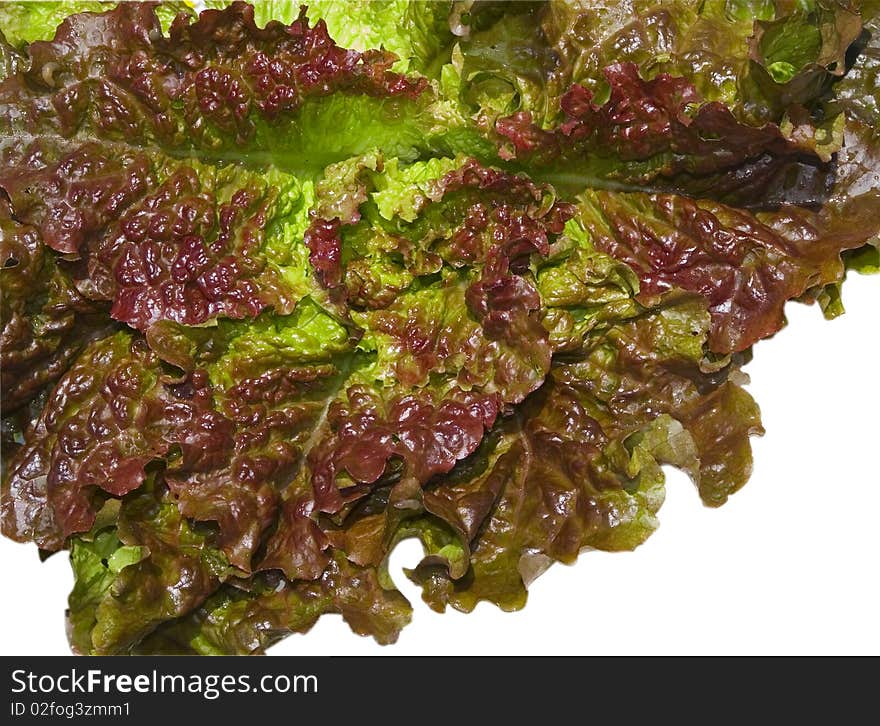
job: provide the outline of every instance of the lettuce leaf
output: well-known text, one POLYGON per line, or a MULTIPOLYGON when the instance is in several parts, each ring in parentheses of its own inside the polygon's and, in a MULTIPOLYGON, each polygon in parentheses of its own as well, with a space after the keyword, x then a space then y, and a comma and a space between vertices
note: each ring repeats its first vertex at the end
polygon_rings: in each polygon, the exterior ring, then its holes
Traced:
POLYGON ((159 625, 188 613, 200 605, 226 579, 228 567, 225 557, 213 546, 211 532, 201 531, 182 517, 166 489, 152 478, 144 488, 122 502, 119 508, 117 529, 100 529, 92 535, 75 539, 71 549, 71 560, 77 579, 69 600, 68 625, 73 649, 79 653, 104 655, 126 653, 159 625))
POLYGON ((409 78, 390 71, 394 56, 381 50, 362 53, 339 48, 329 36, 323 22, 311 27, 304 13, 288 27, 276 22, 261 30, 254 23, 252 7, 240 2, 224 10, 205 11, 195 23, 179 15, 165 37, 152 5, 123 3, 108 13, 76 16, 80 22, 63 22, 52 40, 30 45, 28 71, 6 81, 2 89, 6 121, 15 136, 56 133, 66 138, 86 134, 131 145, 153 144, 176 152, 195 151, 214 155, 247 145, 249 152, 266 151, 272 139, 285 138, 279 124, 289 123, 306 100, 327 97, 338 91, 346 95, 417 100, 427 86, 424 79, 409 78), (110 65, 114 73, 105 75, 100 71, 110 65))
MULTIPOLYGON (((89 12, 94 13, 107 12, 119 4, 115 0, 28 0, 24 2, 11 2, 0 4, 0 31, 14 47, 35 41, 52 39, 57 27, 70 15, 89 12)), ((194 3, 190 2, 173 0, 162 3, 156 7, 156 12, 164 31, 168 29, 175 17, 180 14, 194 15, 194 3)))
MULTIPOLYGON (((393 67, 399 72, 418 72, 430 77, 432 67, 453 39, 448 20, 451 2, 442 0, 435 2, 421 2, 417 0, 318 0, 309 4, 309 16, 313 21, 322 20, 326 23, 330 34, 340 45, 360 51, 381 47, 395 54, 398 59, 393 67)), ((299 16, 301 2, 288 0, 266 0, 255 5, 255 20, 261 27, 274 19, 288 24, 299 16)))
POLYGON ((68 634, 75 652, 102 654, 251 654, 311 627, 322 614, 339 613, 355 632, 391 644, 409 621, 412 608, 390 579, 387 562, 398 541, 417 537, 425 554, 409 573, 432 608, 471 610, 484 599, 508 611, 524 606, 530 583, 553 562, 572 563, 583 549, 619 550, 637 547, 657 528, 667 464, 687 471, 705 505, 719 506, 747 482, 752 466, 750 438, 764 431, 743 370, 755 343, 781 328, 787 300, 818 301, 828 317, 841 313, 845 271, 880 268, 880 166, 877 2, 745 0, 502 3, 318 0, 308 8, 283 0, 257 4, 213 2, 200 15, 180 4, 23 4, 0 8, 0 332, 3 534, 50 551, 69 549, 76 582, 69 598, 68 634))
POLYGON ((793 224, 786 210, 757 217, 717 203, 667 195, 590 191, 583 196, 579 218, 597 248, 628 264, 640 277, 639 297, 646 300, 676 288, 705 296, 712 320, 708 347, 719 355, 742 351, 780 329, 784 322, 783 309, 785 301, 802 296, 809 289, 839 281, 843 275, 842 252, 849 247, 858 248, 865 244, 864 231, 854 226, 850 235, 825 233, 818 221, 814 227, 793 224))
POLYGON ((529 112, 540 128, 547 128, 559 119, 561 98, 574 83, 582 86, 599 98, 607 97, 608 83, 603 69, 615 63, 633 63, 648 81, 665 73, 688 78, 701 98, 726 105, 740 121, 754 125, 780 121, 792 105, 813 105, 846 68, 845 53, 861 34, 860 15, 847 3, 825 0, 796 3, 765 0, 634 0, 626 3, 574 0, 553 0, 545 3, 490 4, 471 8, 452 64, 461 79, 463 100, 491 119, 516 111, 529 112))

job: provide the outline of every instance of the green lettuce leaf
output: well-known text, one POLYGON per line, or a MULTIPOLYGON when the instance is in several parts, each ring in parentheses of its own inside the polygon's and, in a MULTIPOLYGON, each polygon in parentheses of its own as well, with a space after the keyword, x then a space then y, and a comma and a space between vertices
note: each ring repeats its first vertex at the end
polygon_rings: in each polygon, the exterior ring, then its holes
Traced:
MULTIPOLYGON (((309 4, 309 17, 315 22, 320 19, 326 23, 330 34, 340 45, 362 51, 381 47, 395 54, 398 59, 393 68, 401 72, 418 72, 431 76, 431 70, 450 48, 452 37, 448 21, 451 1, 424 2, 419 0, 318 0, 309 4)), ((290 23, 298 16, 301 4, 295 0, 266 0, 255 5, 255 19, 261 27, 273 19, 290 23)))
POLYGON ((198 607, 226 579, 228 567, 225 557, 214 545, 214 532, 194 527, 182 516, 167 489, 152 479, 141 490, 124 500, 118 510, 116 527, 99 530, 95 535, 75 538, 71 547, 71 560, 77 581, 70 596, 68 618, 71 643, 76 651, 86 654, 124 654, 162 623, 174 620, 198 607))
POLYGON ((266 648, 289 634, 307 632, 322 614, 339 613, 356 634, 373 636, 381 645, 395 642, 400 631, 411 619, 411 606, 397 590, 384 588, 375 570, 355 567, 340 555, 335 555, 318 581, 292 583, 263 580, 240 587, 233 583, 225 586, 189 616, 160 628, 140 643, 135 652, 141 654, 249 655, 263 653, 266 648))

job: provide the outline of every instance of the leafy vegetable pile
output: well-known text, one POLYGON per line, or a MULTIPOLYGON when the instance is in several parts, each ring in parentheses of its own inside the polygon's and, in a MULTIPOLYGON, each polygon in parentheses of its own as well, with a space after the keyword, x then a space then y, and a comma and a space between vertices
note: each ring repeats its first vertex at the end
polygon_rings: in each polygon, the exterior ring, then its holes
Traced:
POLYGON ((432 608, 470 610, 483 599, 510 611, 524 605, 527 585, 553 561, 572 562, 584 547, 619 551, 637 546, 657 527, 665 463, 687 470, 707 505, 720 505, 747 481, 751 466, 749 436, 762 432, 757 406, 742 386, 752 344, 780 330, 786 300, 818 301, 828 317, 842 312, 839 287, 847 270, 880 268, 880 3, 819 0, 602 0, 539 3, 317 2, 308 9, 282 0, 195 12, 179 4, 15 3, 0 7, 0 254, 2 293, 3 532, 49 552, 68 548, 76 577, 67 615, 72 648, 83 653, 255 653, 328 613, 340 613, 356 632, 393 643, 411 610, 386 573, 389 553, 402 538, 419 537, 426 556, 410 574, 432 608))

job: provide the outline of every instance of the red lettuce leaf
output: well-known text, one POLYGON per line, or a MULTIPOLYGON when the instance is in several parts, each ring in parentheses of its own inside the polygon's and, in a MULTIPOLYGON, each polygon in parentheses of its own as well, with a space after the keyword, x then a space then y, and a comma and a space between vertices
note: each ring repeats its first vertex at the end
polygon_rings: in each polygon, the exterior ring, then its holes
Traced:
POLYGON ((374 569, 357 567, 336 552, 318 580, 292 583, 267 581, 254 583, 248 588, 241 588, 232 583, 225 586, 188 617, 169 623, 158 629, 138 645, 135 652, 141 654, 259 654, 286 635, 307 632, 322 614, 339 613, 356 634, 373 636, 381 645, 395 642, 400 631, 411 619, 411 606, 398 591, 383 587, 380 574, 374 569))
POLYGON ((14 219, 9 203, 0 198, 0 318, 3 327, 0 336, 0 387, 4 417, 34 399, 49 384, 64 372, 90 338, 106 334, 113 327, 106 314, 106 306, 85 299, 61 270, 55 254, 43 246, 38 229, 14 219))
POLYGON ((632 7, 478 4, 450 16, 460 43, 432 42, 431 80, 394 73, 390 52, 343 50, 303 10, 289 23, 258 27, 248 4, 176 18, 167 36, 149 3, 70 17, 51 39, 14 50, 0 40, 0 280, 2 284, 3 532, 51 551, 70 547, 76 579, 68 619, 71 645, 82 653, 259 653, 289 633, 306 631, 323 613, 341 613, 356 632, 393 643, 411 611, 387 574, 389 556, 401 538, 418 537, 426 554, 411 574, 432 607, 470 610, 482 599, 511 610, 524 604, 529 583, 554 561, 572 562, 584 548, 632 549, 656 529, 666 463, 687 471, 706 505, 718 506, 747 482, 752 464, 750 437, 762 431, 757 405, 743 388, 751 344, 780 329, 786 300, 819 300, 828 316, 840 312, 839 286, 847 268, 873 269, 862 246, 879 243, 874 8, 867 4, 865 29, 848 7, 757 9, 757 28, 735 2, 635 1, 645 17, 631 17, 632 7))
POLYGON ((829 231, 823 228, 821 216, 793 207, 785 207, 776 212, 758 216, 718 203, 670 195, 626 194, 591 190, 584 195, 580 218, 596 247, 630 266, 641 279, 640 297, 646 300, 675 288, 704 295, 714 320, 709 341, 712 351, 724 354, 743 350, 780 329, 784 322, 783 307, 787 300, 799 297, 811 288, 838 281, 843 275, 842 251, 862 246, 866 241, 863 230, 856 227, 829 231))
POLYGON ((431 607, 442 610, 447 604, 468 612, 483 598, 510 610, 524 605, 527 585, 553 561, 572 562, 584 547, 612 550, 632 548, 652 533, 663 496, 663 476, 658 464, 670 463, 685 469, 697 484, 704 501, 717 506, 747 481, 751 466, 750 436, 762 432, 755 403, 734 381, 729 369, 710 374, 700 371, 701 356, 692 357, 691 336, 705 334, 708 319, 698 298, 683 298, 592 337, 580 360, 557 365, 544 387, 525 402, 516 416, 497 427, 477 454, 424 492, 424 510, 454 530, 470 564, 463 570, 433 553, 411 573, 431 607))
POLYGON ((416 98, 426 87, 425 79, 410 79, 389 70, 396 57, 378 49, 363 53, 338 47, 329 36, 322 20, 310 28, 305 11, 289 26, 272 20, 264 29, 255 26, 253 6, 237 1, 224 10, 206 10, 194 23, 187 15, 179 15, 165 36, 152 3, 122 3, 107 13, 80 13, 61 23, 53 40, 30 43, 26 70, 0 85, 0 105, 5 123, 16 133, 58 134, 67 138, 86 132, 102 139, 136 145, 157 145, 172 151, 202 150, 214 153, 248 143, 264 148, 268 140, 258 127, 297 110, 305 99, 338 93, 416 98))
POLYGON ((626 186, 665 188, 686 192, 709 191, 710 195, 741 204, 767 204, 764 194, 768 189, 794 203, 821 201, 830 171, 821 163, 829 159, 829 151, 822 151, 822 160, 816 153, 818 146, 809 138, 799 143, 785 138, 778 125, 751 126, 738 121, 729 108, 720 102, 704 102, 689 80, 663 73, 648 80, 641 79, 637 65, 619 62, 603 70, 611 91, 607 102, 596 104, 591 91, 575 83, 560 99, 564 119, 554 128, 548 131, 533 123, 530 113, 525 111, 498 119, 494 128, 504 143, 500 153, 539 170, 549 179, 579 191, 598 178, 600 185, 615 181, 626 186))
MULTIPOLYGON (((167 454, 176 445, 185 457, 192 458, 205 441, 189 439, 188 427, 198 430, 222 425, 210 407, 210 392, 171 382, 164 376, 157 357, 142 341, 121 332, 90 345, 53 389, 41 414, 9 466, 9 478, 4 481, 3 532, 16 539, 34 539, 43 549, 58 550, 70 534, 90 530, 101 505, 100 491, 118 498, 140 487, 144 481, 146 464, 167 454)), ((228 429, 211 442, 222 450, 231 441, 228 429)))

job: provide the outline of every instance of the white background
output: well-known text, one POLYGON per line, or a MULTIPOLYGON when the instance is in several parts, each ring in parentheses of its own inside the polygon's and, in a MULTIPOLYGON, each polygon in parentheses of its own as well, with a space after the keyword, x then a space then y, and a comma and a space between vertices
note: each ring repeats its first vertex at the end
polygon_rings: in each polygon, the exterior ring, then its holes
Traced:
MULTIPOLYGON (((851 276, 843 291, 848 314, 832 322, 824 321, 818 308, 789 304, 789 326, 774 338, 757 345, 755 359, 747 368, 752 378, 750 389, 761 407, 767 435, 754 441, 755 469, 751 482, 719 510, 704 509, 687 478, 669 470, 666 502, 660 513, 661 528, 634 553, 585 553, 574 567, 554 566, 533 584, 527 607, 510 615, 484 603, 468 616, 452 611, 440 616, 427 609, 399 568, 417 562, 420 548, 412 541, 399 546, 392 561, 396 582, 415 605, 414 619, 395 646, 383 647, 351 633, 338 616, 324 616, 306 636, 293 635, 269 652, 279 655, 636 654, 880 654, 880 521, 880 384, 880 278, 851 276)), ((63 613, 72 578, 63 552, 40 565, 35 547, 0 541, 3 587, 0 599, 0 654, 68 654, 63 613)))

